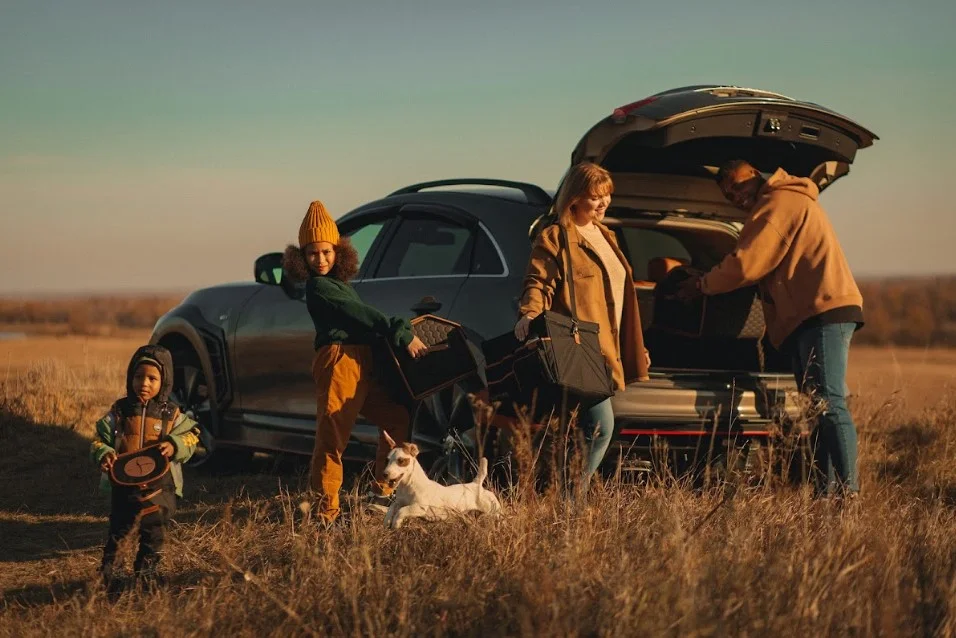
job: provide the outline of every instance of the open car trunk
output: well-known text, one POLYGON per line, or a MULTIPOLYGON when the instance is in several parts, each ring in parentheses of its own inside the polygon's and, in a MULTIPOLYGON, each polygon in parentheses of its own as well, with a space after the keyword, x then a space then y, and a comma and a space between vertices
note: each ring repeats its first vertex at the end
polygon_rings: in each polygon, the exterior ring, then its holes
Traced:
MULTIPOLYGON (((659 443, 665 440, 673 461, 693 465, 716 449, 725 451, 724 444, 751 447, 751 442, 768 437, 782 418, 797 416, 798 408, 791 395, 795 388, 789 359, 770 345, 765 337, 737 337, 687 336, 673 331, 655 312, 664 291, 658 287, 668 275, 668 268, 680 263, 706 270, 714 265, 735 247, 738 225, 730 222, 654 213, 614 206, 604 220, 614 230, 634 272, 645 343, 652 357, 651 380, 632 383, 613 399, 618 439, 610 458, 625 458, 624 468, 646 469, 645 464, 660 455, 659 443)), ((757 301, 756 308, 762 321, 762 309, 757 301)))
MULTIPOLYGON (((635 273, 646 342, 656 369, 780 372, 789 370, 789 362, 764 339, 753 336, 723 337, 705 333, 699 336, 678 335, 671 325, 655 319, 655 303, 662 305, 658 288, 670 267, 682 263, 706 272, 733 250, 739 229, 749 214, 726 201, 714 179, 718 168, 729 160, 744 159, 766 174, 782 168, 792 175, 809 178, 822 190, 847 174, 859 150, 872 145, 877 136, 850 119, 820 105, 761 90, 719 85, 705 85, 679 88, 659 93, 616 109, 586 132, 572 152, 572 165, 585 160, 600 164, 611 172, 615 186, 611 209, 607 213, 609 225, 614 225, 635 273)), ((758 301, 752 312, 734 307, 729 296, 717 301, 708 300, 708 313, 712 316, 742 312, 746 318, 763 320, 758 301)), ((752 306, 746 299, 745 290, 740 303, 752 306)), ((681 310, 671 306, 671 318, 681 310)))
MULTIPOLYGON (((761 90, 716 85, 675 88, 618 108, 586 132, 571 154, 571 165, 590 160, 610 170, 615 188, 606 222, 613 227, 634 271, 646 343, 652 357, 651 381, 633 383, 613 398, 619 437, 627 449, 645 448, 659 436, 696 449, 719 422, 722 436, 766 436, 779 414, 797 415, 797 405, 786 397, 796 389, 789 360, 756 331, 705 330, 706 321, 699 321, 694 336, 674 330, 675 324, 691 325, 694 321, 679 321, 681 308, 660 298, 674 279, 668 279, 668 269, 681 263, 707 271, 734 249, 739 230, 749 214, 728 203, 714 180, 719 167, 729 160, 745 159, 766 175, 781 167, 790 174, 811 179, 822 190, 847 174, 859 150, 871 146, 877 136, 850 119, 820 105, 761 90), (669 305, 669 321, 655 318, 655 307, 669 305)), ((754 318, 762 320, 762 307, 744 296, 708 298, 704 317, 745 315, 745 326, 754 318)), ((550 220, 544 216, 531 229, 532 235, 550 220)))

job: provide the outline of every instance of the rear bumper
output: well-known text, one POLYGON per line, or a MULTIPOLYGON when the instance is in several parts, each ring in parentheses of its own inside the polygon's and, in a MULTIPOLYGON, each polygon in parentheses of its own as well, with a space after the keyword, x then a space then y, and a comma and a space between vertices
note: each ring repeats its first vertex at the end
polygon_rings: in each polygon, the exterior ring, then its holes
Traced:
POLYGON ((793 396, 798 391, 792 375, 723 371, 674 371, 654 372, 649 381, 633 383, 612 399, 615 416, 619 429, 675 428, 688 429, 711 432, 716 426, 727 424, 746 429, 752 424, 765 424, 787 416, 794 417, 798 411, 793 396))
POLYGON ((616 447, 626 456, 644 457, 663 447, 672 450, 722 449, 762 443, 781 431, 781 425, 796 417, 799 412, 794 397, 798 389, 791 375, 722 371, 696 371, 674 370, 654 373, 650 381, 631 384, 613 398, 616 426, 616 447))
POLYGON ((659 427, 652 426, 640 427, 622 427, 617 434, 617 438, 633 440, 643 438, 651 439, 656 438, 672 439, 676 441, 697 439, 724 438, 769 438, 775 431, 775 425, 771 422, 750 424, 746 427, 737 427, 733 428, 719 427, 708 431, 695 426, 659 427))

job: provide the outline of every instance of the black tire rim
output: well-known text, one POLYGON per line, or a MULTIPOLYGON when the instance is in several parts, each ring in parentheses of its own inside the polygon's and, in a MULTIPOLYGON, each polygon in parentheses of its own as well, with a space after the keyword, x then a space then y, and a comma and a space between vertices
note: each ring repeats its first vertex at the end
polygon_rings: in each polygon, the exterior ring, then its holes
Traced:
POLYGON ((465 384, 457 384, 418 402, 412 415, 413 441, 434 454, 434 461, 428 466, 427 473, 432 480, 448 484, 471 481, 475 475, 476 459, 475 427, 473 410, 468 395, 470 391, 465 384))

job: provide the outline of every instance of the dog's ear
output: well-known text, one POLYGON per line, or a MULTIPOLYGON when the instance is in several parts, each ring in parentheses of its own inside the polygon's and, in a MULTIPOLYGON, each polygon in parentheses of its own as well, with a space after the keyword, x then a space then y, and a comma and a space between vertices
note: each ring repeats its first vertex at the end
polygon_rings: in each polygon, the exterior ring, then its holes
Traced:
POLYGON ((390 449, 394 449, 397 445, 393 438, 384 430, 381 430, 382 434, 390 449))
POLYGON ((413 443, 403 443, 402 446, 403 450, 413 457, 417 457, 419 453, 419 449, 417 445, 413 443))

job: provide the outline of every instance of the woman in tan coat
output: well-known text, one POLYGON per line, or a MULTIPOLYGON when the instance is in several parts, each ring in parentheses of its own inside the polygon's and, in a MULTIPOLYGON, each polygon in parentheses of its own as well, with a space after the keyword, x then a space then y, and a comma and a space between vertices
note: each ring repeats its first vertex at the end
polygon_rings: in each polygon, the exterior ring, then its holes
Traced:
MULTIPOLYGON (((591 162, 584 162, 571 167, 556 198, 554 209, 558 216, 557 224, 545 228, 535 241, 524 281, 515 334, 520 341, 527 338, 530 321, 543 311, 550 310, 570 315, 570 296, 564 280, 559 224, 566 229, 571 257, 578 319, 598 324, 601 349, 613 374, 615 389, 619 391, 629 382, 647 380, 650 358, 645 348, 631 267, 618 245, 614 233, 601 223, 610 202, 613 185, 610 175, 605 169, 591 162)), ((586 479, 598 469, 613 438, 614 422, 611 399, 581 408, 578 422, 588 443, 586 479)))

